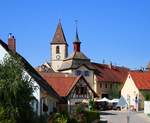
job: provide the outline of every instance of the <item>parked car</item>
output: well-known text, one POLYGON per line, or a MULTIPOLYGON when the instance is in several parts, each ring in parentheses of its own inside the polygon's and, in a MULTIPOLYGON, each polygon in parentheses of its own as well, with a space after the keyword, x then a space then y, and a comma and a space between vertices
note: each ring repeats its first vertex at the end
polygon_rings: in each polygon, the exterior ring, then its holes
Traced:
POLYGON ((95 102, 96 108, 98 110, 105 111, 103 110, 108 110, 108 102, 104 101, 105 102, 95 102))
POLYGON ((119 103, 113 103, 113 105, 112 109, 115 110, 121 110, 121 106, 116 105, 119 103))

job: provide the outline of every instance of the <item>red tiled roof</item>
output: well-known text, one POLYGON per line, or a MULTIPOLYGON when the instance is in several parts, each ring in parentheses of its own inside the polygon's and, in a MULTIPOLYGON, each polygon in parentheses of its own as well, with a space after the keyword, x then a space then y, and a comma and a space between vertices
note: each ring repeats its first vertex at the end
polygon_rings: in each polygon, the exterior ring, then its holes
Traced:
POLYGON ((124 67, 115 66, 111 65, 112 66, 105 64, 92 63, 94 67, 95 67, 97 71, 97 76, 96 74, 97 78, 97 81, 102 81, 113 82, 117 82, 124 83, 126 78, 128 74, 129 69, 124 67))
POLYGON ((150 72, 144 71, 146 72, 132 71, 130 72, 129 72, 137 88, 143 90, 150 90, 150 72))
POLYGON ((77 77, 73 77, 67 76, 66 77, 62 75, 58 75, 58 74, 50 76, 52 75, 45 73, 40 73, 41 76, 47 81, 49 85, 51 85, 54 90, 61 96, 63 97, 67 96, 72 88, 75 84, 77 79, 78 79, 77 77))
POLYGON ((83 76, 80 76, 76 77, 68 74, 60 73, 51 73, 39 72, 42 77, 47 81, 50 86, 52 86, 52 88, 60 95, 58 96, 64 97, 68 96, 68 95, 71 91, 77 82, 83 77, 83 78, 85 81, 85 82, 90 89, 94 95, 94 97, 98 97, 98 96, 90 86, 86 80, 85 80, 83 76))

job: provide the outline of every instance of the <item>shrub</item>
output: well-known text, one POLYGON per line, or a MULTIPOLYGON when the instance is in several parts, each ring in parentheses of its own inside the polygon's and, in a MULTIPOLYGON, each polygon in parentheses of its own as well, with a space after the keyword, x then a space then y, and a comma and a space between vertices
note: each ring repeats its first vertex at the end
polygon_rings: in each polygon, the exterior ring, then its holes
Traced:
POLYGON ((87 123, 90 123, 95 120, 100 118, 100 116, 99 112, 95 111, 85 111, 85 114, 87 119, 87 123))
POLYGON ((94 110, 95 108, 95 104, 94 99, 90 99, 89 102, 89 110, 94 110))
POLYGON ((35 123, 47 123, 48 121, 48 116, 47 115, 43 115, 39 116, 35 115, 33 118, 32 122, 35 123))
POLYGON ((78 104, 75 112, 77 113, 81 113, 84 112, 84 106, 82 104, 78 104))
POLYGON ((65 112, 61 112, 63 113, 58 113, 54 114, 52 121, 52 123, 67 123, 67 122, 69 119, 69 117, 67 113, 65 112))
POLYGON ((68 120, 67 123, 78 123, 78 121, 74 118, 72 118, 68 120))
POLYGON ((24 64, 18 56, 15 56, 15 54, 10 55, 12 56, 5 56, 3 60, 3 61, 0 62, 0 123, 32 123, 33 111, 32 107, 31 107, 30 103, 34 98, 33 93, 36 88, 33 83, 32 79, 30 79, 28 75, 24 72, 24 64))

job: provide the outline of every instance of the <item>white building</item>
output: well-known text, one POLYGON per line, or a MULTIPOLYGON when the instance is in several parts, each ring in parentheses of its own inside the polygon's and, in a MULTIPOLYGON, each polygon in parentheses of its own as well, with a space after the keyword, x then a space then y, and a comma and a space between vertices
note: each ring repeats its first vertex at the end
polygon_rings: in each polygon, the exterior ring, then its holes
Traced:
POLYGON ((145 93, 150 94, 150 72, 148 71, 130 71, 128 75, 123 87, 121 90, 121 94, 124 98, 130 107, 131 107, 138 110, 139 109, 143 109, 144 107, 144 100, 146 100, 147 96, 143 94, 145 93))

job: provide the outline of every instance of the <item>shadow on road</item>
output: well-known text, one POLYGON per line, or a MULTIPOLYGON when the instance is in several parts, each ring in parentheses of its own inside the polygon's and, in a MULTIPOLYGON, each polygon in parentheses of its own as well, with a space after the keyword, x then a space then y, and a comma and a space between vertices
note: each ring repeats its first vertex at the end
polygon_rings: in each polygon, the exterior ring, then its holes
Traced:
POLYGON ((118 114, 106 112, 101 111, 100 114, 101 115, 116 115, 118 114))

